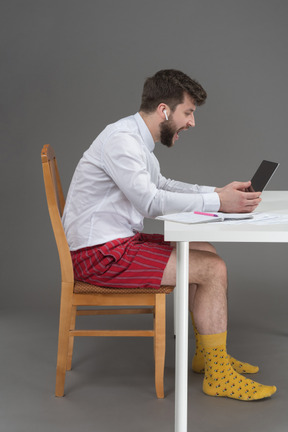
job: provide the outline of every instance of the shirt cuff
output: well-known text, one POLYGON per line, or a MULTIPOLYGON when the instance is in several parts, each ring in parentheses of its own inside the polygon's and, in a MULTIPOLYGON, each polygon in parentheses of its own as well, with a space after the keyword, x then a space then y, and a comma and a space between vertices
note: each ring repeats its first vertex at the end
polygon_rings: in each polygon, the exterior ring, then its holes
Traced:
POLYGON ((203 210, 206 211, 211 211, 215 212, 219 211, 220 207, 220 199, 218 193, 214 192, 212 193, 207 193, 202 195, 203 197, 204 205, 203 210))
POLYGON ((200 194, 207 193, 211 193, 215 191, 216 187, 212 186, 199 186, 199 188, 198 193, 202 193, 200 194))

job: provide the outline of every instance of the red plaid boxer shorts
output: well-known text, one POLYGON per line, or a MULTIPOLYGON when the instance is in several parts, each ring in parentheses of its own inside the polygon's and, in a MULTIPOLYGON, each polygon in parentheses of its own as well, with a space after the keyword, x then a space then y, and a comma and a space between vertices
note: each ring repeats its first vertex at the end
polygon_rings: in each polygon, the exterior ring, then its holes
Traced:
POLYGON ((105 287, 124 288, 152 288, 159 289, 161 282, 164 270, 173 249, 169 242, 164 242, 164 236, 159 234, 152 234, 138 233, 131 237, 110 241, 104 244, 80 249, 76 251, 71 251, 75 279, 81 281, 92 284, 105 287))

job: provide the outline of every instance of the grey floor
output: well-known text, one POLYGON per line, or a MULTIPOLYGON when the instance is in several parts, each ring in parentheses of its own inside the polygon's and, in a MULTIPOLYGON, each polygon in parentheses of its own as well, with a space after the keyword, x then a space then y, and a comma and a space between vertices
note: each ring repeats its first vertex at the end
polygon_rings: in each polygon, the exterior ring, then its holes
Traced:
MULTIPOLYGON (((157 400, 154 391, 154 372, 152 343, 151 339, 77 338, 75 347, 72 370, 67 375, 64 398, 54 398, 55 370, 57 342, 58 305, 45 302, 21 308, 11 306, 0 310, 1 354, 0 361, 1 371, 0 432, 12 432, 81 431, 85 432, 140 431, 174 431, 174 349, 172 296, 167 301, 167 345, 165 379, 165 400, 157 400)), ((202 377, 189 371, 189 406, 188 431, 213 432, 221 431, 288 432, 288 398, 287 385, 288 325, 286 301, 285 260, 267 270, 267 264, 275 253, 270 249, 270 256, 266 258, 266 269, 261 270, 261 262, 256 266, 249 266, 249 257, 244 258, 245 271, 235 268, 231 271, 229 303, 230 313, 228 347, 231 354, 239 358, 260 365, 261 371, 253 377, 263 383, 276 385, 279 391, 270 399, 257 402, 242 402, 221 398, 210 398, 201 392, 202 377)), ((134 327, 137 319, 140 326, 151 326, 151 318, 143 317, 116 317, 112 320, 100 317, 99 328, 115 324, 119 328, 134 327)), ((192 358, 194 342, 190 324, 189 351, 189 365, 192 358)), ((239 257, 245 250, 244 246, 239 252, 239 257)), ((91 320, 83 316, 81 320, 91 320)))

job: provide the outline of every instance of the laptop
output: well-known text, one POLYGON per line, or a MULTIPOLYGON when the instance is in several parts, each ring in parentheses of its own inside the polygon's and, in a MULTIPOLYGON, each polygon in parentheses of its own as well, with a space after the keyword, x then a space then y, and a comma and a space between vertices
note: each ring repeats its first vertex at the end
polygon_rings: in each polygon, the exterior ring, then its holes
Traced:
POLYGON ((279 165, 279 163, 263 160, 251 180, 251 185, 249 189, 249 191, 254 192, 262 192, 265 188, 269 182, 279 165))

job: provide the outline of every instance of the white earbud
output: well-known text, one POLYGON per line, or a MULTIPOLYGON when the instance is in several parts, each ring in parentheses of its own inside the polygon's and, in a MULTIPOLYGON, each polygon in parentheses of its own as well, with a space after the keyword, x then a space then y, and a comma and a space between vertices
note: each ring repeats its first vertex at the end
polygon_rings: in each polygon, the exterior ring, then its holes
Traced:
POLYGON ((168 120, 168 117, 166 109, 164 109, 163 112, 165 115, 166 120, 168 120))

